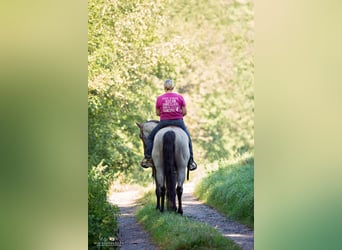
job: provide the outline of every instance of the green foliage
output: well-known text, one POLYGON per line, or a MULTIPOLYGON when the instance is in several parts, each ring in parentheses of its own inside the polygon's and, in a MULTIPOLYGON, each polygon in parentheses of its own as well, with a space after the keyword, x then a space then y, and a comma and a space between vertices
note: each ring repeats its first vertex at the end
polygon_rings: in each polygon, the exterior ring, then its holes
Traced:
POLYGON ((153 192, 149 192, 140 200, 144 202, 144 207, 137 211, 137 216, 138 220, 151 235, 153 241, 162 249, 169 249, 167 250, 177 249, 241 249, 234 242, 224 237, 215 229, 202 223, 196 222, 189 218, 173 213, 166 212, 161 213, 155 209, 155 196, 153 192))
POLYGON ((162 1, 138 1, 134 0, 124 1, 114 1, 92 0, 88 2, 89 16, 88 42, 89 66, 89 75, 90 85, 94 84, 98 86, 104 85, 120 84, 123 91, 127 87, 136 87, 132 84, 142 85, 141 80, 147 78, 149 73, 154 66, 154 62, 157 58, 158 54, 149 45, 156 39, 155 30, 163 21, 161 14, 162 8, 162 1))
POLYGON ((90 91, 88 95, 88 141, 89 163, 91 165, 97 164, 102 160, 104 160, 105 164, 112 166, 113 169, 117 171, 122 171, 128 167, 135 164, 138 159, 137 157, 137 153, 140 143, 137 138, 134 140, 130 140, 131 134, 138 138, 138 132, 136 126, 133 122, 129 123, 129 121, 139 120, 139 117, 132 111, 132 107, 122 102, 122 100, 116 98, 107 91, 90 91))
POLYGON ((254 92, 253 33, 253 3, 249 1, 200 1, 196 0, 186 1, 181 0, 173 1, 161 0, 157 1, 145 0, 113 1, 89 0, 89 30, 88 34, 89 72, 89 165, 98 164, 103 158, 107 164, 119 171, 125 171, 137 165, 142 155, 141 145, 138 138, 135 123, 154 118, 154 104, 156 96, 160 94, 162 80, 166 78, 176 79, 176 86, 179 92, 183 93, 188 101, 188 115, 185 120, 194 141, 195 157, 203 161, 211 161, 223 158, 231 158, 246 152, 254 152, 254 92))
POLYGON ((228 216, 241 222, 253 228, 254 224, 254 162, 252 158, 243 165, 226 165, 222 166, 216 171, 214 171, 201 181, 201 183, 196 187, 195 192, 196 196, 203 200, 208 204, 216 208, 228 216))
POLYGON ((135 122, 145 119, 147 110, 153 110, 147 94, 152 92, 153 88, 149 74, 154 70, 155 66, 152 59, 157 57, 153 49, 149 46, 156 37, 154 33, 155 28, 161 23, 162 19, 159 14, 162 9, 161 2, 141 1, 116 1, 90 0, 88 4, 89 13, 88 38, 88 62, 89 80, 88 103, 88 138, 89 166, 96 165, 102 160, 117 171, 122 171, 136 164, 138 160, 137 154, 140 149, 138 141, 138 133, 135 122))
POLYGON ((109 211, 105 198, 108 180, 125 177, 127 181, 145 183, 150 179, 150 172, 142 170, 138 165, 143 155, 142 146, 135 123, 154 118, 154 101, 162 90, 162 83, 165 78, 173 78, 176 82, 176 89, 186 97, 188 105, 188 114, 186 122, 192 136, 197 162, 211 161, 223 158, 231 158, 238 154, 254 152, 254 112, 253 75, 254 71, 253 56, 253 1, 243 1, 156 0, 120 0, 116 1, 98 0, 88 0, 88 7, 88 132, 89 204, 92 215, 89 219, 94 237, 100 231, 103 216, 99 211, 109 211), (101 166, 102 162, 108 167, 95 177, 94 166, 101 166), (102 178, 101 185, 95 185, 95 178, 102 178))
POLYGON ((163 13, 167 2, 163 0, 128 0, 123 1, 89 0, 88 5, 88 128, 88 184, 89 188, 88 197, 89 243, 93 244, 101 239, 106 239, 113 234, 116 225, 113 209, 106 200, 108 185, 114 178, 126 179, 126 181, 145 183, 150 179, 150 173, 137 166, 142 157, 142 147, 136 122, 141 122, 151 118, 154 107, 156 84, 162 84, 161 79, 168 77, 176 78, 178 73, 176 68, 178 64, 182 65, 186 59, 184 46, 177 40, 171 41, 158 34, 157 30, 166 23, 163 13), (106 169, 101 165, 107 165, 106 169))
POLYGON ((188 100, 188 111, 187 124, 193 137, 195 151, 200 151, 202 158, 211 161, 226 158, 233 158, 237 155, 246 152, 253 152, 254 148, 254 73, 253 32, 254 26, 253 1, 222 1, 178 0, 169 2, 168 14, 170 21, 170 25, 164 33, 172 37, 181 36, 187 45, 191 45, 191 61, 183 69, 177 85, 183 92, 188 100))
POLYGON ((97 166, 92 167, 88 172, 88 246, 95 246, 97 242, 101 242, 108 241, 109 237, 113 237, 117 228, 117 220, 116 216, 118 209, 114 206, 108 203, 107 198, 107 191, 112 179, 112 173, 109 172, 107 166, 103 166, 102 162, 97 166))
POLYGON ((161 86, 163 78, 170 77, 177 77, 176 65, 183 65, 186 60, 186 50, 179 40, 175 39, 170 42, 167 37, 162 36, 156 31, 166 23, 163 13, 166 1, 137 0, 119 1, 89 0, 88 5, 89 10, 88 49, 88 66, 89 76, 88 99, 88 112, 89 166, 96 165, 102 160, 117 171, 123 172, 136 166, 142 156, 141 144, 135 123, 144 121, 152 117, 154 110, 155 93, 157 83, 161 86))

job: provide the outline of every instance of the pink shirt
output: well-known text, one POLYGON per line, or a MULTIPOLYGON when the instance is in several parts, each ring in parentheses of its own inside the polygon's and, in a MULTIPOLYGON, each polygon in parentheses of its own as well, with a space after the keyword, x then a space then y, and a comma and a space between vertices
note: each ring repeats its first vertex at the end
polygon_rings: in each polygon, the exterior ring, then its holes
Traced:
POLYGON ((186 106, 186 104, 184 98, 180 95, 176 93, 170 92, 162 95, 158 97, 156 102, 156 106, 160 111, 160 120, 174 120, 183 119, 182 108, 186 106))

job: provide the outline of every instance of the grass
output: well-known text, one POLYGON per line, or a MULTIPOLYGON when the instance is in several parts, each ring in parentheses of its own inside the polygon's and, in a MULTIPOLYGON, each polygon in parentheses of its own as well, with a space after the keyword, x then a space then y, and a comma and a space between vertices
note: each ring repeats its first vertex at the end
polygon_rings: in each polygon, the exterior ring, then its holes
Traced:
POLYGON ((233 249, 242 249, 232 241, 222 236, 216 229, 183 216, 173 213, 167 212, 161 213, 157 210, 155 208, 156 199, 153 191, 144 194, 146 195, 140 200, 143 206, 138 211, 136 216, 138 220, 149 233, 154 243, 161 249, 171 250, 176 249, 233 249))
POLYGON ((254 165, 253 161, 248 161, 241 165, 222 165, 215 171, 210 173, 209 175, 202 179, 195 189, 195 195, 209 205, 214 207, 228 217, 244 224, 251 228, 254 228, 254 165))

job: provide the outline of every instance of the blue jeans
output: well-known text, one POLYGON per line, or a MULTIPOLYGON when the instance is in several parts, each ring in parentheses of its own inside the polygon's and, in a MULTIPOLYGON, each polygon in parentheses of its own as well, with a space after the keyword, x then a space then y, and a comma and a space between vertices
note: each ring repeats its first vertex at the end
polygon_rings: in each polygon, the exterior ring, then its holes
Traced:
POLYGON ((145 158, 151 158, 152 151, 154 138, 157 132, 161 129, 168 126, 176 126, 182 128, 186 133, 188 135, 189 141, 190 158, 193 159, 192 141, 191 140, 189 132, 187 129, 183 120, 163 120, 158 123, 158 124, 151 132, 147 139, 147 145, 145 154, 145 158))

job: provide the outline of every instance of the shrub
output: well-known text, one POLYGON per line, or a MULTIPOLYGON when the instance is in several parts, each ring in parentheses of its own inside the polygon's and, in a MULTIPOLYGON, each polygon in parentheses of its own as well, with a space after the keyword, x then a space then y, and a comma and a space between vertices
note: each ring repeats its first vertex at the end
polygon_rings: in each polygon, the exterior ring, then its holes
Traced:
POLYGON ((107 171, 107 166, 102 165, 102 161, 100 164, 91 168, 88 172, 88 246, 95 246, 99 242, 108 241, 109 238, 115 236, 115 232, 117 228, 116 216, 118 211, 117 207, 116 207, 107 202, 107 194, 108 186, 111 180, 111 173, 107 171))
POLYGON ((251 160, 242 165, 229 165, 220 167, 217 171, 214 171, 204 178, 195 189, 195 193, 198 197, 225 214, 229 217, 237 220, 245 224, 250 227, 253 227, 254 223, 254 168, 253 161, 251 160))

